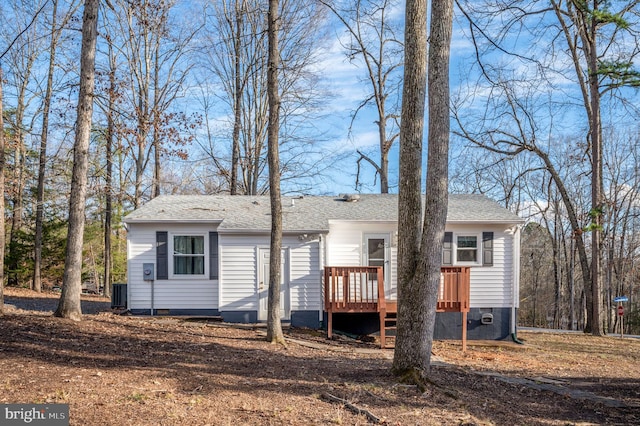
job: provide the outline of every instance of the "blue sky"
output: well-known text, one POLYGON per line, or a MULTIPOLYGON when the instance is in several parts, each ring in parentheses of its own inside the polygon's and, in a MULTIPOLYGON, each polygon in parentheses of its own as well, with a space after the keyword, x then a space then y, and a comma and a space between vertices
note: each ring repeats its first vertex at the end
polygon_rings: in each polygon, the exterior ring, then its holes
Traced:
MULTIPOLYGON (((330 148, 343 155, 345 159, 344 169, 350 172, 342 173, 323 191, 338 193, 354 192, 357 154, 356 150, 361 149, 371 154, 374 159, 379 159, 379 148, 378 129, 375 123, 377 116, 373 105, 359 112, 358 116, 354 122, 351 134, 349 134, 349 126, 351 122, 351 115, 358 105, 370 92, 367 83, 362 81, 366 74, 363 64, 358 60, 350 61, 346 58, 344 49, 337 37, 346 37, 345 30, 339 22, 334 21, 334 28, 332 32, 336 37, 322 52, 322 72, 335 95, 327 106, 328 119, 326 125, 333 137, 329 144, 330 148)), ((465 69, 464 60, 473 53, 473 46, 460 29, 458 22, 455 22, 451 50, 451 81, 452 93, 458 89, 460 70, 465 69)), ((379 179, 375 180, 373 167, 363 164, 361 171, 365 174, 361 179, 364 184, 361 192, 379 192, 379 179)), ((397 139, 390 153, 390 192, 397 192, 398 156, 398 144, 397 139)), ((388 15, 402 24, 404 20, 404 2, 400 1, 395 9, 388 15)), ((427 123, 425 121, 424 164, 426 160, 427 123)))

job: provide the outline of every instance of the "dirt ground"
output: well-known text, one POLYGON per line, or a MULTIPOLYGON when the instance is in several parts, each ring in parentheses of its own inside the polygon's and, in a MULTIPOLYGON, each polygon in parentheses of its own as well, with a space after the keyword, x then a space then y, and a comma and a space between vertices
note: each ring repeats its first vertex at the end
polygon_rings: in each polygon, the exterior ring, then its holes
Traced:
POLYGON ((83 296, 84 321, 77 323, 52 317, 58 294, 36 294, 26 290, 5 288, 7 313, 0 317, 0 403, 69 403, 71 425, 295 425, 321 424, 358 425, 373 423, 375 416, 388 425, 541 425, 640 424, 640 340, 615 337, 594 337, 577 333, 518 333, 523 345, 510 342, 471 342, 466 353, 462 353, 459 341, 434 341, 432 383, 423 394, 413 387, 399 384, 389 372, 393 349, 379 350, 374 342, 367 343, 344 338, 329 342, 321 332, 296 329, 286 331, 290 339, 287 348, 265 343, 263 328, 170 318, 121 316, 111 313, 108 301, 96 296, 83 296), (349 402, 353 408, 329 399, 331 395, 349 402), (366 410, 372 417, 354 413, 354 409, 366 410))

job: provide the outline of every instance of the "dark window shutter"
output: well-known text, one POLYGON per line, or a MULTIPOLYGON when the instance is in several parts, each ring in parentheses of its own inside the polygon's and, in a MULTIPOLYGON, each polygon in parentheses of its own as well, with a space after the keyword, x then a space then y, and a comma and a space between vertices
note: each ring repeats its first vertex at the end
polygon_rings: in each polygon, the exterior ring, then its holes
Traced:
POLYGON ((482 236, 483 244, 483 266, 493 266, 493 246, 494 248, 493 242, 494 232, 483 232, 482 236))
POLYGON ((210 279, 215 280, 219 279, 219 264, 218 260, 219 256, 218 239, 218 232, 209 232, 209 265, 210 279))
POLYGON ((452 245, 453 237, 453 232, 445 232, 444 237, 443 245, 442 260, 442 265, 452 265, 453 263, 452 259, 453 249, 453 243, 452 245))
POLYGON ((168 280, 168 231, 156 231, 156 280, 168 280))

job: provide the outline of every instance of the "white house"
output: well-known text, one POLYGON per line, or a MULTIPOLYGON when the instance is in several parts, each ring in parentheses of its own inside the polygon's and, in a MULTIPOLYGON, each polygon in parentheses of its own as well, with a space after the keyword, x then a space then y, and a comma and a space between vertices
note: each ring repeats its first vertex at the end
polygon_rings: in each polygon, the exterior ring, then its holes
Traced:
MULTIPOLYGON (((126 217, 128 269, 127 301, 129 310, 135 314, 172 315, 221 315, 225 321, 253 323, 266 320, 270 226, 270 206, 268 196, 162 196, 155 198, 126 217)), ((393 300, 396 296, 397 221, 397 195, 381 194, 344 197, 314 196, 283 198, 282 301, 282 320, 294 326, 321 327, 327 315, 323 311, 323 270, 325 266, 384 266, 385 297, 393 300)), ((470 310, 468 318, 468 336, 472 339, 501 339, 515 332, 519 277, 519 229, 523 220, 483 195, 450 195, 442 265, 470 266, 470 310)), ((438 313, 435 338, 460 338, 461 318, 455 313, 438 313)), ((341 320, 346 327, 362 324, 367 318, 355 321, 352 317, 341 320)))

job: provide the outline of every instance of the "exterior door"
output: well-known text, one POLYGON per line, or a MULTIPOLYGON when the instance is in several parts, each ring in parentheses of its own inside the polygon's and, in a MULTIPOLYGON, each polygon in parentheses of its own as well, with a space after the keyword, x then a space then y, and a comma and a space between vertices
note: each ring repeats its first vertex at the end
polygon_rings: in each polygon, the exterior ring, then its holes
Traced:
POLYGON ((389 250, 389 234, 367 234, 365 237, 365 261, 367 266, 382 266, 384 273, 385 296, 389 299, 390 293, 390 273, 389 250))
MULTIPOLYGON (((259 307, 258 312, 258 321, 267 321, 268 305, 269 275, 270 250, 266 248, 261 248, 257 251, 259 255, 258 288, 259 307)), ((288 249, 282 249, 281 271, 280 314, 281 320, 290 320, 289 278, 288 274, 289 268, 289 253, 288 249)))

